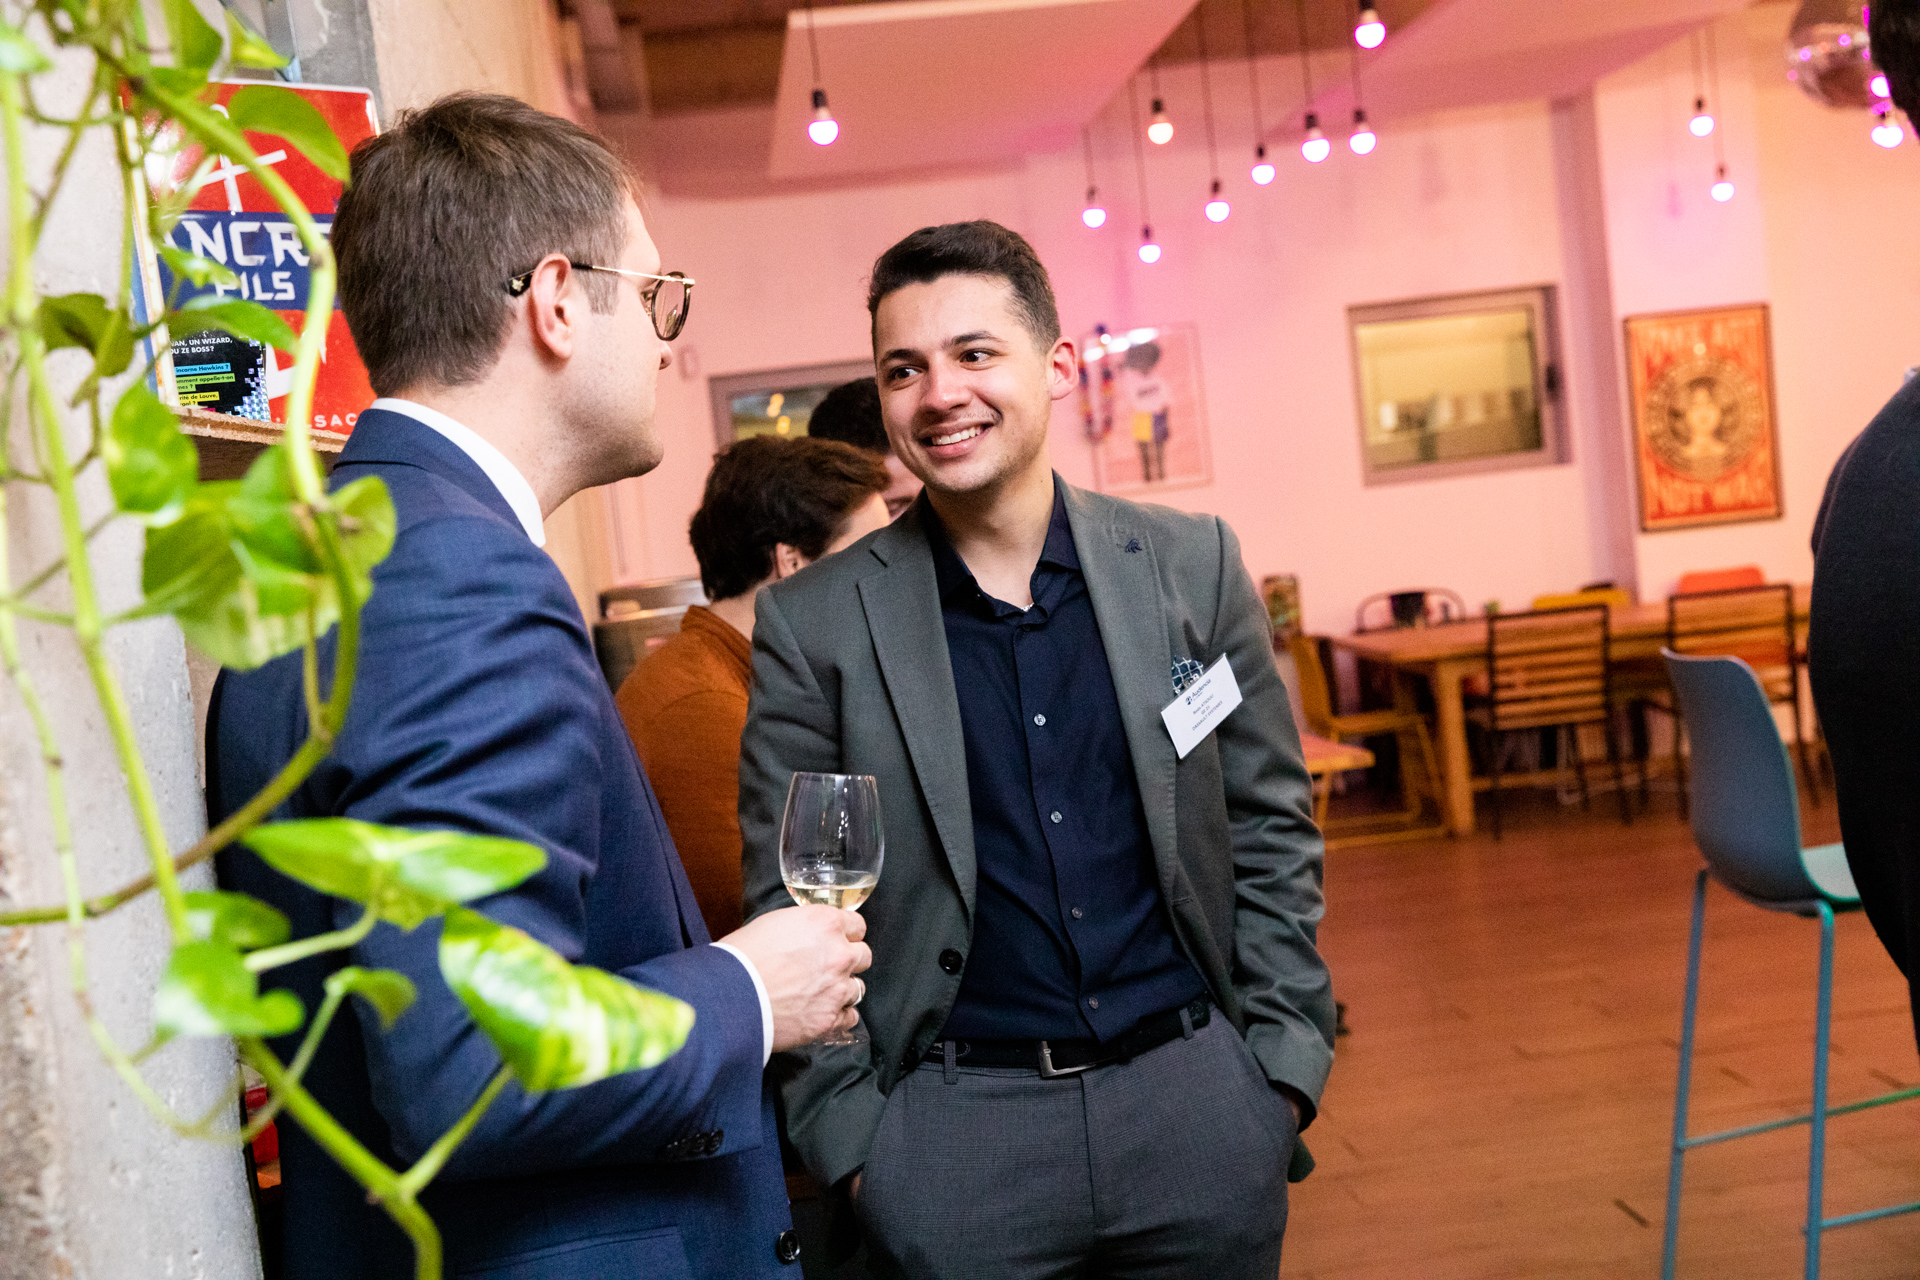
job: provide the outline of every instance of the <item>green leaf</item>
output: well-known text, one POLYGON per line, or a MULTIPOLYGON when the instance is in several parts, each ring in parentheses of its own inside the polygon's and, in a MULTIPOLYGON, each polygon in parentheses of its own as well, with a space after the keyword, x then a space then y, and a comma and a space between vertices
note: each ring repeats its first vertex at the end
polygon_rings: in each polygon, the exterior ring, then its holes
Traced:
POLYGON ((240 952, 228 943, 207 939, 177 945, 162 976, 155 1001, 156 1032, 166 1035, 209 1036, 279 1036, 297 1029, 304 1020, 304 1009, 296 996, 282 989, 260 994, 256 975, 246 971, 240 952))
POLYGON ((223 891, 192 891, 185 895, 189 924, 195 938, 223 943, 243 952, 280 944, 290 937, 290 923, 285 915, 269 905, 247 895, 223 891))
POLYGON ((330 995, 344 992, 357 995, 366 1000, 377 1012, 383 1030, 390 1029, 393 1023, 414 1002, 417 993, 414 983, 403 974, 392 970, 370 970, 355 966, 349 966, 335 972, 325 980, 325 988, 330 995))
POLYGON ((71 294, 42 299, 37 314, 37 325, 49 350, 71 347, 83 348, 95 355, 96 377, 112 376, 125 370, 132 357, 133 342, 126 314, 117 308, 109 309, 104 299, 95 294, 71 294))
POLYGON ((179 428, 174 414, 141 383, 125 390, 115 407, 101 448, 112 491, 120 511, 148 518, 153 523, 165 523, 176 516, 197 483, 198 453, 179 428))
POLYGON ((223 264, 169 245, 163 245, 158 249, 159 255, 171 270, 196 288, 216 287, 230 289, 238 288, 239 277, 223 264))
POLYGON ((439 951, 441 972, 526 1090, 535 1091, 574 1087, 657 1064, 682 1047, 694 1022, 694 1010, 685 1003, 591 967, 571 965, 551 949, 520 930, 498 924, 470 910, 454 908, 448 911, 439 951))
POLYGON ((375 476, 354 481, 335 491, 330 498, 341 519, 341 540, 343 556, 355 573, 355 586, 359 603, 364 604, 372 592, 371 571, 390 553, 396 534, 397 522, 391 498, 382 479, 375 476))
POLYGON ((206 73, 220 57, 222 42, 217 30, 204 20, 190 0, 162 0, 175 68, 198 74, 203 81, 206 73))
POLYGON ((349 164, 346 150, 325 120, 313 105, 293 91, 279 86, 259 85, 240 89, 227 103, 228 116, 234 125, 248 131, 279 137, 293 146, 325 174, 343 183, 349 182, 349 164))
POLYGON ((238 16, 230 10, 226 13, 230 56, 234 65, 260 69, 276 69, 288 65, 289 59, 278 52, 270 43, 239 21, 238 16))
POLYGON ((0 73, 29 75, 51 70, 52 64, 45 54, 20 29, 0 21, 0 73))
POLYGON ((189 300, 168 319, 169 326, 175 337, 210 329, 217 329, 289 352, 293 351, 298 337, 289 324, 277 314, 256 302, 236 299, 222 299, 218 294, 206 294, 189 300))
MULTIPOLYGON (((264 589, 243 565, 231 537, 225 507, 239 483, 227 481, 198 485, 178 519, 147 531, 142 580, 148 609, 172 613, 193 645, 215 661, 238 670, 252 669, 279 655, 301 647, 305 638, 304 610, 286 599, 284 576, 264 589)), ((292 585, 309 593, 302 600, 316 603, 320 595, 302 580, 292 585)), ((316 634, 332 623, 330 614, 317 625, 316 634)))
POLYGON ((297 509, 285 440, 265 449, 248 468, 236 497, 227 505, 234 532, 248 552, 259 561, 278 570, 313 575, 319 574, 324 566, 316 549, 309 542, 296 513, 297 509))
POLYGON ((512 888, 546 865, 546 855, 534 845, 508 839, 441 830, 418 831, 341 818, 283 821, 257 827, 242 839, 273 868, 323 893, 372 906, 380 918, 409 930, 454 904, 512 888))

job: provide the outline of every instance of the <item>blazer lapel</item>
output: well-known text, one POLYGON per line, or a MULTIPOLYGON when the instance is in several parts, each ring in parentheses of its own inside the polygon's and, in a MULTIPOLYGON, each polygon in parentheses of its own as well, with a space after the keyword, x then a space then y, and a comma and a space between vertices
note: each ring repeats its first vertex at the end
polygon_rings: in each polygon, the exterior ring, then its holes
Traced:
POLYGON ((933 820, 935 832, 962 894, 970 919, 975 905, 976 875, 969 792, 962 745, 963 733, 932 557, 916 506, 870 543, 870 552, 884 567, 860 581, 859 592, 884 683, 905 743, 910 763, 933 820))
POLYGON ((1078 488, 1066 486, 1067 514, 1114 683, 1161 882, 1170 902, 1177 868, 1176 753, 1159 711, 1173 698, 1169 630, 1154 549, 1145 527, 1128 520, 1127 513, 1078 488))

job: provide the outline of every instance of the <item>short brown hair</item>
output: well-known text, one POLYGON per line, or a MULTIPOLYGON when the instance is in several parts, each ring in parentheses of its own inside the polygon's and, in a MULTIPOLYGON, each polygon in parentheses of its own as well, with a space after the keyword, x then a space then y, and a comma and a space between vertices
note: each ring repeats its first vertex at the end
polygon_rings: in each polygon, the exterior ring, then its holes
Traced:
POLYGON ((1006 280, 1022 322, 1043 349, 1051 348, 1062 332, 1048 273, 1030 244, 1017 233, 988 219, 920 228, 887 250, 876 262, 869 286, 868 305, 872 317, 883 299, 906 285, 930 282, 949 275, 978 275, 1006 280))
POLYGON ((890 478, 883 462, 870 453, 836 441, 763 435, 739 440, 718 454, 706 483, 702 504, 691 520, 689 534, 708 598, 719 601, 744 594, 772 574, 776 544, 787 543, 809 559, 818 559, 839 534, 855 506, 886 489, 890 478))
POLYGON ((832 389, 813 410, 808 420, 807 433, 810 438, 836 440, 875 453, 886 455, 892 451, 885 429, 876 379, 868 376, 843 384, 832 389))
MULTIPOLYGON (((571 123, 500 94, 459 93, 400 114, 391 129, 358 145, 351 158, 352 183, 340 200, 329 239, 338 259, 341 305, 375 393, 387 396, 427 382, 450 386, 473 382, 493 366, 510 323, 512 301, 505 283, 552 252, 599 265, 615 261, 628 241, 625 205, 635 190, 632 174, 605 144, 571 123)), ((591 308, 604 314, 616 305, 615 277, 589 274, 584 282, 591 308)))

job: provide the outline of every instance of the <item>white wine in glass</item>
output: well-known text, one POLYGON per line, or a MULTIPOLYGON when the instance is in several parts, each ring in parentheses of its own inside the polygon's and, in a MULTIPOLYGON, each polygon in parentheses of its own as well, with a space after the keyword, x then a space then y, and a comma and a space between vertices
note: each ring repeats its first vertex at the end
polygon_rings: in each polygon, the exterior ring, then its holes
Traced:
MULTIPOLYGON (((866 775, 795 773, 790 786, 780 837, 780 860, 784 884, 797 903, 856 909, 871 895, 881 872, 884 842, 876 779, 866 775)), ((868 1042, 850 1032, 830 1032, 811 1043, 818 1045, 854 1045, 868 1042)))

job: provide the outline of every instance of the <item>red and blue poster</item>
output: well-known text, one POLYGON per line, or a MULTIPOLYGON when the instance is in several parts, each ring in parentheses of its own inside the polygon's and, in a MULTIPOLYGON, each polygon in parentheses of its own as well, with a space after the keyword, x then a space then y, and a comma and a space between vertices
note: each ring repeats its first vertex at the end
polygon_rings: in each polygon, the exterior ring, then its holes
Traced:
MULTIPOLYGON (((198 286, 175 276, 155 253, 145 253, 145 285, 178 304, 203 293, 255 301, 280 314, 298 332, 304 327, 310 265, 295 228, 257 179, 223 156, 204 166, 202 149, 194 145, 173 153, 169 169, 149 175, 156 189, 192 184, 190 204, 167 237, 173 247, 220 263, 236 274, 237 284, 198 286)), ((157 372, 162 392, 180 406, 263 421, 282 422, 294 357, 225 332, 209 331, 178 338, 157 372)), ((336 300, 315 388, 312 426, 346 434, 375 396, 336 300)), ((329 230, 342 186, 277 137, 248 132, 247 139, 265 165, 274 168, 306 205, 324 233, 329 230)), ((371 93, 365 89, 292 84, 282 86, 302 96, 320 112, 348 151, 377 132, 371 93)), ((216 112, 239 90, 258 81, 228 81, 213 85, 216 112)))

